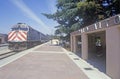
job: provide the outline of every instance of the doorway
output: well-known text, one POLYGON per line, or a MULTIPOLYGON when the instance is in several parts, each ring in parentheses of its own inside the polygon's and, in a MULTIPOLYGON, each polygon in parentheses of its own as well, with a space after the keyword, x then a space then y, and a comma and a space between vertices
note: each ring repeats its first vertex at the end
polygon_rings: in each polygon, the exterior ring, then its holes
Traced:
POLYGON ((81 46, 82 42, 81 39, 81 35, 77 35, 79 36, 76 36, 76 50, 77 50, 75 54, 79 56, 80 58, 81 56, 82 49, 81 46))
POLYGON ((101 31, 103 32, 99 32, 88 34, 88 58, 87 62, 91 64, 95 67, 97 68, 102 72, 106 73, 106 40, 105 31, 101 31))

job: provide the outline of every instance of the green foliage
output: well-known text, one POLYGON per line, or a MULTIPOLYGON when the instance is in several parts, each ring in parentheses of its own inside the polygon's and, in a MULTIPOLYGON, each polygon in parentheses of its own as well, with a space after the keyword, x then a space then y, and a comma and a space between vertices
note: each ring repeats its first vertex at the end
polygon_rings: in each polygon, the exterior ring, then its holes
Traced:
POLYGON ((66 37, 67 39, 70 35, 70 33, 83 27, 91 24, 95 22, 106 18, 111 16, 111 7, 114 6, 115 6, 115 8, 117 12, 116 12, 117 14, 120 13, 120 0, 113 0, 113 2, 109 7, 105 8, 102 5, 102 4, 101 0, 57 0, 57 5, 56 3, 57 11, 53 14, 44 14, 47 18, 52 19, 58 22, 60 24, 55 28, 57 28, 55 32, 56 36, 58 33, 58 35, 67 34, 66 37))
POLYGON ((91 2, 79 2, 77 3, 77 7, 79 10, 79 17, 81 17, 82 18, 84 23, 83 22, 83 26, 89 25, 93 23, 97 20, 97 9, 99 8, 99 4, 98 6, 95 2, 89 1, 91 2), (94 14, 94 18, 93 16, 94 14))
POLYGON ((80 27, 81 26, 80 23, 76 23, 72 25, 70 30, 71 32, 74 31, 78 30, 80 27))

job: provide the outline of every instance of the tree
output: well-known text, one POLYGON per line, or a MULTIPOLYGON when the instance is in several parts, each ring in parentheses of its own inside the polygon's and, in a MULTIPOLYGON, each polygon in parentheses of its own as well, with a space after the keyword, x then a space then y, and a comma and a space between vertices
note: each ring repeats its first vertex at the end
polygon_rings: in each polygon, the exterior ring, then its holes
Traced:
POLYGON ((81 22, 83 27, 91 24, 97 21, 98 19, 97 12, 99 7, 100 9, 100 6, 93 1, 88 1, 90 2, 79 2, 78 1, 77 6, 79 10, 79 14, 78 12, 80 19, 82 19, 82 21, 81 22), (93 18, 93 16, 94 16, 94 17, 93 18))
POLYGON ((44 14, 47 18, 52 19, 56 21, 60 24, 58 28, 57 26, 57 30, 60 29, 62 30, 62 33, 64 33, 68 35, 69 35, 70 32, 76 30, 76 29, 71 26, 76 23, 79 24, 76 22, 78 22, 75 18, 75 17, 77 14, 78 9, 77 6, 77 2, 80 0, 57 0, 56 8, 57 7, 58 8, 56 13, 52 14, 44 14))
POLYGON ((103 19, 107 18, 111 16, 115 16, 113 15, 120 13, 120 1, 118 0, 57 0, 57 5, 56 3, 57 11, 55 13, 51 14, 45 14, 44 12, 43 16, 44 14, 47 18, 52 19, 58 22, 60 24, 56 27, 57 29, 55 33, 58 34, 66 34, 66 37, 69 38, 71 32, 72 32, 81 28, 85 26, 87 26, 93 23, 103 19))
MULTIPOLYGON (((101 7, 97 9, 99 10, 98 11, 97 14, 98 16, 102 16, 102 19, 104 19, 115 15, 120 13, 120 0, 86 0, 89 1, 93 1, 101 7)), ((100 18, 99 17, 99 19, 100 19, 100 18)))

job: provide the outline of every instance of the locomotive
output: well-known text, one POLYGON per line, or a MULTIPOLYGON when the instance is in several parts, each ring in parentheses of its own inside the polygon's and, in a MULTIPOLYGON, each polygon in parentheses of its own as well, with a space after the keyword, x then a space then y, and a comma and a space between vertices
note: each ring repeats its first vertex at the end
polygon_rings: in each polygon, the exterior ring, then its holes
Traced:
POLYGON ((18 23, 12 27, 10 33, 9 32, 8 37, 9 49, 15 51, 19 51, 27 49, 37 45, 41 44, 47 40, 46 34, 45 36, 43 33, 42 33, 34 29, 30 26, 24 23, 18 23))

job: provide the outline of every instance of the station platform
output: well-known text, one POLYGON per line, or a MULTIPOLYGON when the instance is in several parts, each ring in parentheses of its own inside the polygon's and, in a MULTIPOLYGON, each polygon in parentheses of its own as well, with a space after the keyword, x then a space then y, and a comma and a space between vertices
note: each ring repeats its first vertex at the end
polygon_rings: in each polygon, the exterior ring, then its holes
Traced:
POLYGON ((43 44, 30 49, 24 51, 0 61, 0 78, 3 79, 112 79, 110 78, 104 74, 100 72, 99 71, 88 64, 83 60, 74 54, 75 53, 70 52, 59 46, 55 46, 51 44, 50 45, 50 42, 43 44))

